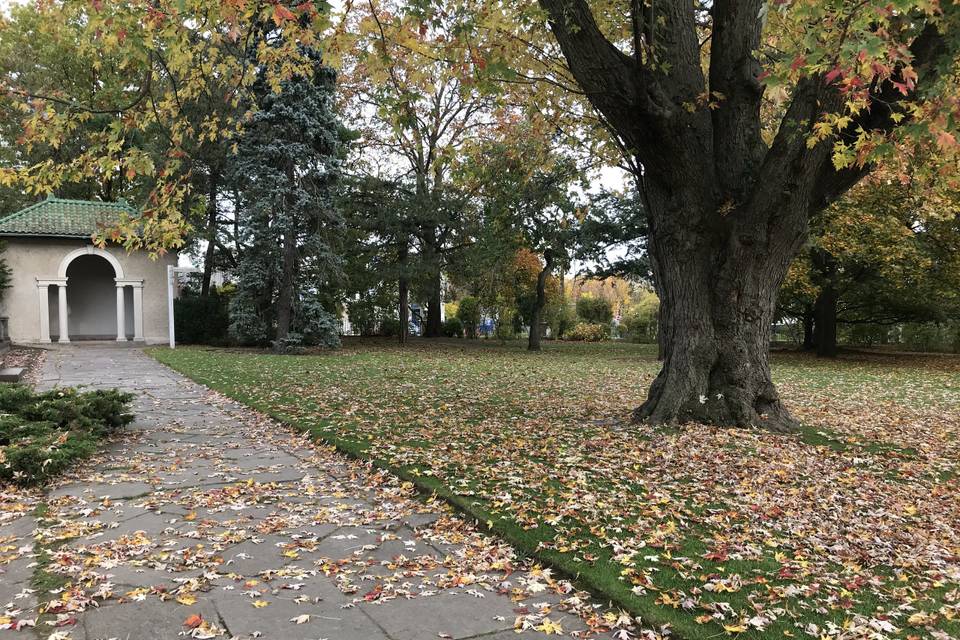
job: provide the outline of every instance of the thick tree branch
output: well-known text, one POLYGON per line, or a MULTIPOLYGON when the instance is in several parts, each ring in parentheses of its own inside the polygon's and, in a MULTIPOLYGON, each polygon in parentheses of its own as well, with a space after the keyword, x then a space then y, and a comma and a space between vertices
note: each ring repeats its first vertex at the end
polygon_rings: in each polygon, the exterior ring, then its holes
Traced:
POLYGON ((589 98, 607 117, 618 130, 624 131, 636 128, 636 117, 644 117, 629 106, 636 105, 641 90, 638 64, 612 44, 601 32, 592 13, 585 0, 540 0, 540 5, 548 12, 551 28, 568 62, 572 73, 589 98))
MULTIPOLYGON (((855 139, 860 130, 868 132, 890 132, 910 117, 901 107, 903 103, 916 97, 917 88, 905 95, 891 81, 877 82, 871 93, 871 107, 858 113, 840 135, 841 139, 855 139)), ((816 179, 816 187, 811 199, 810 215, 814 215, 831 204, 856 184, 872 170, 872 164, 856 165, 837 170, 829 160, 823 164, 816 179)), ((916 86, 922 88, 936 81, 939 63, 952 53, 936 24, 929 23, 909 46, 913 57, 913 66, 918 75, 916 86)))
POLYGON ((641 62, 621 51, 603 35, 586 0, 539 0, 539 5, 547 11, 551 28, 574 77, 590 101, 622 140, 627 150, 649 171, 668 181, 689 173, 699 176, 712 176, 712 138, 709 115, 705 109, 691 109, 705 89, 693 6, 685 3, 657 3, 655 43, 651 43, 646 32, 650 32, 652 3, 647 1, 642 26, 646 47, 653 59, 641 62), (670 64, 657 64, 660 59, 670 64))
POLYGON ((644 0, 631 0, 631 8, 630 13, 633 35, 633 51, 635 60, 637 64, 643 64, 646 53, 644 32, 645 28, 645 13, 644 0))
POLYGON ((726 197, 736 200, 742 200, 743 190, 750 187, 742 181, 742 176, 753 174, 760 165, 766 150, 761 134, 760 110, 764 88, 758 79, 761 68, 754 55, 759 46, 762 26, 759 17, 762 0, 715 0, 712 9, 712 42, 709 74, 712 109, 715 160, 717 173, 726 197))

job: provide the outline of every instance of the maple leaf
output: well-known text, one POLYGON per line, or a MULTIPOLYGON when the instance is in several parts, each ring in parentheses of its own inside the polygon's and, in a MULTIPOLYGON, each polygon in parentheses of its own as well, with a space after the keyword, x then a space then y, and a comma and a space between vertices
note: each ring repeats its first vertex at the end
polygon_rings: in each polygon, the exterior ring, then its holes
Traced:
POLYGON ((277 26, 283 26, 284 23, 296 20, 296 16, 287 8, 282 3, 278 2, 273 6, 272 19, 277 26))
POLYGON ((829 72, 826 75, 824 79, 827 84, 831 83, 843 74, 843 71, 841 67, 837 66, 829 72))
POLYGON ((925 611, 920 611, 910 615, 907 621, 909 625, 914 627, 925 626, 932 624, 936 621, 936 617, 925 611))
POLYGON ((193 614, 188 616, 183 623, 183 626, 189 629, 194 629, 199 627, 203 622, 202 617, 198 614, 193 614))
POLYGON ((560 623, 551 621, 550 618, 544 618, 540 625, 536 626, 535 629, 547 635, 562 635, 563 633, 562 625, 560 623))
POLYGON ((948 131, 944 130, 937 131, 936 137, 937 145, 942 149, 949 149, 957 146, 957 142, 955 136, 948 131))

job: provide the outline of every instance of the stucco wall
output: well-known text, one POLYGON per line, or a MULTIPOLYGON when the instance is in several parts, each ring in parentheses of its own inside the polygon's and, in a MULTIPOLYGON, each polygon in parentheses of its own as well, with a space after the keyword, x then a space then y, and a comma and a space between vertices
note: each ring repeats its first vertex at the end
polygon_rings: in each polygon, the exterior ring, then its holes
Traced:
MULTIPOLYGON (((10 338, 17 343, 32 343, 40 340, 40 306, 37 279, 57 279, 62 260, 71 252, 91 245, 90 241, 52 238, 11 238, 2 238, 8 245, 3 257, 12 271, 12 287, 6 291, 0 307, 0 315, 9 317, 10 338)), ((166 341, 167 333, 166 267, 177 262, 176 254, 169 254, 152 261, 145 252, 127 253, 122 247, 108 246, 105 250, 119 262, 125 279, 143 280, 143 310, 144 336, 147 342, 158 343, 166 341)), ((126 308, 127 335, 133 334, 132 293, 128 288, 126 295, 131 299, 126 308)), ((56 304, 51 298, 51 335, 57 336, 56 304)), ((108 307, 115 327, 115 296, 108 307)), ((56 288, 52 287, 49 294, 55 299, 56 288)), ((67 279, 68 295, 70 283, 67 279)), ((72 326, 69 333, 74 334, 72 326)))

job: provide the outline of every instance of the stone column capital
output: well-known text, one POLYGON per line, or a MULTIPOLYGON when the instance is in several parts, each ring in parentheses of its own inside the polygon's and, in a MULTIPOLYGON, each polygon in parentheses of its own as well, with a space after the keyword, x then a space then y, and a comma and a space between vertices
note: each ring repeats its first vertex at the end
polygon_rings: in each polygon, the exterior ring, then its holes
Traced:
POLYGON ((37 278, 37 284, 38 288, 45 288, 51 286, 67 287, 67 278, 37 278))

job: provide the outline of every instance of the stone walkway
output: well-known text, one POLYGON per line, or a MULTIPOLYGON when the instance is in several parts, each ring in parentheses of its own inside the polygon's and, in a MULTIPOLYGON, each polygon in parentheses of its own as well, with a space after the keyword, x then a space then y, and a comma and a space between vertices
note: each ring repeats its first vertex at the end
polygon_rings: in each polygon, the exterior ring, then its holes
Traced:
POLYGON ((559 624, 564 635, 584 630, 597 610, 590 600, 547 572, 520 564, 509 546, 480 534, 441 505, 425 503, 395 478, 317 446, 266 419, 180 376, 134 348, 105 344, 51 348, 44 366, 40 387, 73 386, 126 389, 136 393, 136 421, 119 441, 34 502, 42 504, 39 522, 27 515, 0 523, 0 550, 20 549, 22 558, 9 563, 0 579, 0 605, 20 619, 38 618, 36 630, 0 631, 0 637, 153 639, 229 637, 278 639, 395 640, 539 637, 559 624), (48 573, 70 587, 49 593, 28 592, 41 547, 49 550, 48 573))

